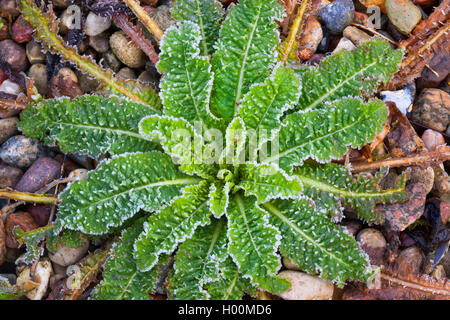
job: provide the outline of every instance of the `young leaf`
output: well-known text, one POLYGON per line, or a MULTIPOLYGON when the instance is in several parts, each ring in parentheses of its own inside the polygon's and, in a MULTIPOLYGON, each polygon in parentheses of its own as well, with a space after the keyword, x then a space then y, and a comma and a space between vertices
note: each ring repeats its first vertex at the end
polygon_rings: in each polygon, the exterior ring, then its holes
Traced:
POLYGON ((50 224, 49 225, 42 227, 26 232, 19 228, 14 228, 16 238, 20 244, 26 243, 26 251, 21 258, 21 262, 27 264, 31 264, 42 256, 44 252, 44 248, 40 245, 47 237, 51 231, 54 225, 50 224))
POLYGON ((360 45, 354 52, 349 52, 344 50, 323 60, 319 66, 311 68, 299 70, 298 74, 303 85, 302 88, 300 98, 295 110, 309 110, 323 107, 325 102, 332 102, 350 96, 370 96, 375 93, 378 87, 388 83, 392 75, 397 71, 398 67, 402 60, 404 53, 400 50, 394 50, 387 41, 377 38, 376 40, 367 42, 360 45))
POLYGON ((251 85, 262 81, 271 73, 271 66, 276 62, 276 47, 279 41, 276 20, 281 20, 283 13, 283 7, 274 0, 241 0, 239 4, 232 8, 225 20, 220 31, 220 36, 216 45, 217 49, 212 58, 212 65, 215 76, 211 103, 214 111, 228 122, 234 117, 237 105, 249 90, 251 85))
POLYGON ((278 129, 280 123, 280 119, 284 112, 294 107, 298 100, 301 87, 300 83, 291 69, 280 66, 276 68, 271 77, 267 78, 264 83, 253 86, 244 98, 239 108, 238 113, 245 123, 247 128, 251 128, 257 131, 261 129, 268 130, 278 129))
POLYGON ((279 144, 279 153, 268 158, 265 162, 272 163, 277 162, 282 169, 289 170, 292 166, 301 165, 305 159, 311 158, 319 162, 325 162, 342 157, 347 151, 347 147, 358 148, 373 140, 381 129, 387 119, 388 111, 383 102, 376 100, 364 104, 359 100, 347 98, 339 101, 323 110, 315 110, 304 113, 297 113, 289 115, 284 121, 278 134, 279 144))
POLYGON ((134 255, 137 261, 138 268, 142 271, 146 271, 151 270, 158 261, 159 256, 163 253, 171 253, 175 250, 177 245, 192 236, 197 227, 207 225, 210 221, 211 212, 209 209, 208 202, 209 184, 203 180, 200 184, 184 188, 182 195, 176 199, 169 205, 160 210, 161 211, 151 216, 145 224, 144 229, 134 246, 134 255))
POLYGON ((236 187, 241 188, 245 191, 245 196, 253 195, 257 197, 258 203, 266 202, 272 199, 283 198, 281 199, 298 198, 302 191, 302 186, 299 180, 293 176, 289 176, 283 171, 274 166, 261 164, 248 164, 242 169, 240 182, 236 187))
POLYGON ((19 126, 25 135, 39 139, 49 145, 58 144, 64 153, 77 152, 87 154, 96 158, 103 154, 108 153, 112 155, 118 155, 126 152, 153 151, 158 145, 145 139, 139 134, 138 123, 144 117, 155 113, 147 106, 115 97, 105 98, 98 96, 81 96, 71 101, 67 98, 49 100, 33 105, 28 106, 21 114, 21 119, 19 126))
POLYGON ((406 174, 401 177, 395 189, 381 190, 379 183, 384 174, 381 174, 372 179, 361 176, 356 180, 340 165, 332 163, 320 165, 320 164, 306 163, 301 167, 295 168, 293 173, 299 178, 305 189, 304 193, 312 199, 320 199, 320 206, 325 206, 332 211, 336 211, 341 205, 340 201, 345 205, 357 210, 359 216, 365 220, 372 223, 383 223, 384 217, 376 214, 374 211, 375 204, 380 203, 388 203, 405 201, 407 197, 405 190, 406 174))
POLYGON ((210 225, 197 229, 192 238, 181 244, 176 255, 174 267, 175 271, 169 280, 169 286, 168 288, 172 298, 185 300, 209 298, 209 294, 203 289, 203 284, 219 279, 219 264, 228 258, 227 245, 226 222, 222 219, 213 221, 210 225))
POLYGON ((224 150, 223 155, 222 164, 232 164, 235 166, 245 163, 245 145, 247 137, 247 133, 245 125, 242 119, 237 117, 233 119, 226 129, 225 138, 225 144, 226 146, 224 150))
POLYGON ((229 181, 224 183, 216 182, 212 183, 210 187, 209 199, 209 203, 210 209, 216 218, 220 218, 226 211, 228 207, 229 201, 229 193, 233 184, 229 181))
POLYGON ((311 207, 307 199, 302 199, 291 202, 279 200, 273 203, 267 203, 262 206, 270 213, 270 222, 278 228, 283 236, 281 240, 280 251, 282 255, 290 259, 303 270, 315 274, 320 272, 322 278, 335 282, 339 285, 343 285, 347 279, 360 279, 367 280, 373 275, 367 255, 359 249, 358 244, 353 237, 329 220, 323 213, 319 213, 316 208, 311 207))
POLYGON ((223 18, 224 12, 223 8, 219 1, 215 0, 174 0, 171 5, 172 9, 172 18, 177 20, 190 21, 196 24, 200 27, 201 35, 201 52, 203 56, 208 56, 214 53, 214 45, 217 40, 219 35, 220 25, 223 18))
POLYGON ((256 198, 252 196, 244 198, 240 195, 236 194, 230 203, 226 214, 228 221, 229 252, 233 259, 244 276, 249 278, 251 282, 257 285, 263 289, 276 294, 284 291, 289 288, 289 282, 276 276, 276 274, 281 265, 280 258, 277 253, 277 248, 281 239, 279 232, 276 228, 269 224, 267 213, 260 209, 256 203, 256 198))
POLYGON ((196 121, 202 121, 207 124, 212 124, 214 120, 218 120, 213 116, 209 110, 209 103, 213 79, 213 75, 208 58, 199 56, 200 51, 199 46, 201 37, 200 33, 200 29, 197 25, 190 22, 184 22, 181 26, 169 28, 165 33, 161 43, 161 47, 160 60, 157 66, 159 71, 164 74, 161 84, 161 95, 164 105, 164 113, 169 116, 184 118, 193 124, 196 121))
POLYGON ((133 256, 133 246, 136 239, 143 230, 143 223, 144 219, 141 218, 135 222, 135 224, 124 231, 120 240, 116 241, 111 248, 109 255, 104 265, 103 280, 95 289, 93 293, 93 298, 97 300, 149 300, 149 292, 152 292, 158 279, 158 270, 156 268, 150 272, 142 272, 137 269, 136 262, 133 256))
POLYGON ((110 228, 119 226, 141 209, 152 211, 156 210, 179 194, 182 188, 188 185, 198 183, 199 179, 187 176, 178 171, 169 156, 156 152, 127 154, 102 162, 95 171, 90 173, 87 179, 74 182, 60 194, 61 204, 59 208, 58 218, 65 227, 74 230, 78 230, 88 234, 103 234, 108 232, 110 228))

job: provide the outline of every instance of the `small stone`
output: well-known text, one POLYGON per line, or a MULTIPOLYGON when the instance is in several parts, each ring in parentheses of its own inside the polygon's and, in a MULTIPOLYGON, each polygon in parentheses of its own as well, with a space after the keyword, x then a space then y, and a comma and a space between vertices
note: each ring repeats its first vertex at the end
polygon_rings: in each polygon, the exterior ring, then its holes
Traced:
POLYGON ((45 157, 41 157, 36 160, 25 173, 21 179, 18 183, 15 188, 17 191, 24 192, 32 193, 37 191, 58 177, 60 173, 60 163, 53 159, 45 157))
POLYGON ((46 65, 38 63, 37 64, 33 64, 30 68, 28 72, 28 77, 33 78, 34 84, 38 91, 41 95, 46 95, 47 92, 48 82, 46 67, 46 65))
POLYGON ((413 246, 408 248, 401 251, 396 261, 396 267, 395 267, 399 274, 405 276, 409 274, 420 274, 425 260, 425 256, 421 250, 417 246, 413 246))
POLYGON ((359 12, 355 11, 354 22, 358 24, 360 24, 364 26, 367 26, 368 22, 368 18, 367 14, 366 14, 359 12))
POLYGON ((65 9, 61 14, 59 18, 59 30, 61 34, 66 35, 69 30, 74 29, 77 27, 75 24, 77 21, 75 15, 79 13, 75 10, 73 10, 65 9))
POLYGON ((70 172, 69 176, 68 176, 70 179, 83 180, 87 179, 89 171, 90 170, 79 168, 81 169, 76 169, 70 172))
POLYGON ((72 0, 51 0, 51 1, 56 8, 61 8, 59 9, 66 8, 68 7, 71 2, 72 4, 72 0))
POLYGON ((357 28, 352 26, 349 26, 345 28, 343 32, 343 36, 347 38, 353 42, 355 46, 357 46, 361 45, 361 44, 371 40, 372 38, 371 36, 357 28))
POLYGON ((26 168, 30 166, 39 156, 43 154, 43 148, 41 144, 38 140, 34 139, 22 135, 18 135, 10 138, 1 146, 0 151, 0 157, 5 163, 22 168, 26 168))
POLYGON ((433 166, 434 176, 434 187, 438 196, 442 199, 440 206, 441 219, 445 225, 450 218, 450 202, 448 202, 450 195, 450 177, 446 171, 443 164, 433 166))
POLYGON ((138 81, 149 84, 156 84, 158 80, 152 72, 145 70, 147 71, 142 72, 137 79, 138 81))
POLYGON ((28 68, 29 64, 27 58, 25 49, 23 47, 11 40, 7 39, 0 42, 0 60, 5 63, 8 64, 11 69, 16 72, 20 72, 24 71, 28 68))
POLYGON ((41 45, 35 41, 31 41, 27 43, 26 48, 26 53, 28 60, 31 64, 35 64, 42 63, 46 61, 46 57, 44 53, 41 45))
POLYGON ((20 13, 20 12, 17 7, 17 1, 15 0, 0 0, 0 11, 2 14, 2 15, 6 16, 10 15, 13 18, 17 17, 20 13))
POLYGON ((117 78, 124 81, 128 80, 132 80, 136 79, 136 76, 133 70, 127 67, 123 67, 125 68, 120 69, 118 73, 116 75, 117 78))
POLYGON ((436 131, 431 129, 426 129, 428 130, 425 130, 422 136, 422 139, 424 143, 427 150, 431 151, 435 150, 440 146, 445 145, 445 140, 442 134, 436 131))
POLYGON ((104 53, 108 51, 110 47, 109 44, 109 37, 107 33, 102 33, 95 36, 90 36, 89 39, 89 45, 95 50, 99 53, 104 53))
POLYGON ((120 70, 121 64, 120 60, 118 59, 112 51, 105 52, 107 53, 102 54, 101 64, 103 67, 111 69, 113 72, 117 72, 120 70))
POLYGON ((76 74, 79 80, 79 84, 84 93, 92 93, 90 92, 95 91, 99 88, 100 84, 100 83, 97 79, 92 77, 88 74, 78 71, 77 70, 76 74))
POLYGON ((25 43, 31 41, 34 32, 34 28, 27 22, 25 20, 23 15, 20 15, 16 20, 13 25, 12 28, 12 39, 17 43, 25 43))
POLYGON ((400 90, 394 91, 382 91, 380 94, 383 102, 395 102, 396 106, 402 113, 406 115, 414 100, 415 94, 414 90, 410 86, 406 86, 406 87, 400 90))
POLYGON ((7 218, 5 223, 6 237, 6 246, 9 248, 19 248, 23 247, 23 243, 21 246, 16 239, 14 228, 19 228, 26 232, 31 231, 39 227, 37 223, 34 220, 32 216, 28 213, 19 211, 14 213, 9 214, 7 218))
POLYGON ((289 259, 290 258, 283 257, 282 260, 283 266, 290 270, 300 271, 300 267, 289 259))
POLYGON ((345 27, 349 26, 354 20, 354 14, 355 8, 352 0, 336 0, 325 7, 320 11, 320 15, 326 26, 329 31, 333 34, 339 34, 343 31, 345 27))
POLYGON ((21 91, 21 90, 20 86, 16 83, 8 79, 8 80, 3 81, 3 82, 0 86, 0 92, 1 92, 14 95, 18 95, 21 91))
POLYGON ((372 228, 367 228, 362 230, 358 234, 356 239, 360 243, 362 248, 369 256, 371 263, 375 265, 383 265, 384 256, 386 248, 386 241, 383 235, 379 230, 372 228))
POLYGON ((346 51, 352 51, 356 49, 356 46, 353 44, 354 43, 345 37, 342 37, 339 42, 335 49, 333 50, 331 54, 333 55, 338 53, 343 50, 346 51))
POLYGON ((158 25, 163 32, 169 28, 171 26, 175 24, 175 20, 171 19, 170 8, 168 5, 160 5, 149 13, 150 18, 158 25))
POLYGON ((52 209, 48 206, 40 204, 34 204, 36 205, 32 205, 28 206, 27 211, 33 218, 40 227, 47 225, 50 216, 51 210, 52 209))
POLYGON ((0 41, 1 41, 5 40, 9 38, 8 23, 6 19, 0 17, 0 22, 2 23, 2 27, 0 29, 0 41))
MULTIPOLYGON (((6 244, 6 233, 4 223, 2 218, 0 216, 0 266, 5 262, 7 253, 6 244)), ((1 180, 1 175, 0 178, 1 180)))
POLYGON ((320 23, 317 19, 312 16, 310 16, 306 19, 303 35, 299 42, 299 50, 308 49, 311 53, 308 57, 300 58, 303 60, 307 60, 311 58, 311 57, 316 51, 322 39, 323 35, 322 31, 322 27, 320 23))
POLYGON ((100 34, 111 27, 111 20, 110 18, 102 17, 98 16, 92 12, 90 12, 87 17, 86 19, 85 26, 85 31, 86 35, 91 36, 95 36, 100 34))
POLYGON ((301 272, 287 270, 289 271, 283 271, 279 273, 279 276, 286 279, 291 283, 291 287, 286 291, 278 295, 282 298, 286 300, 331 300, 333 296, 334 288, 333 284, 325 280, 318 277, 314 276, 301 272))
POLYGON ((55 253, 49 252, 49 257, 51 261, 61 266, 66 267, 73 264, 77 262, 86 254, 89 247, 89 241, 83 238, 82 240, 83 244, 77 248, 73 248, 63 243, 58 243, 56 247, 55 253))
POLYGON ((118 31, 111 36, 109 41, 112 50, 119 60, 129 67, 132 68, 137 68, 145 66, 145 55, 141 49, 134 43, 128 40, 124 32, 118 31))
POLYGON ((434 171, 432 167, 423 168, 416 166, 411 167, 411 171, 409 179, 408 184, 418 184, 418 183, 422 184, 427 195, 430 191, 431 191, 433 186, 434 180, 434 171))
POLYGON ((349 233, 350 234, 354 237, 356 237, 358 233, 362 228, 362 224, 360 221, 356 220, 347 220, 349 221, 344 221, 342 224, 349 233))
POLYGON ((411 117, 412 120, 427 126, 439 132, 444 132, 447 128, 450 122, 450 95, 446 92, 442 90, 433 88, 429 88, 422 91, 417 101, 412 108, 411 117))
POLYGON ((421 20, 422 18, 422 14, 420 10, 414 3, 409 0, 386 0, 385 5, 387 13, 389 19, 396 28, 404 35, 408 35, 421 20))
POLYGON ((434 5, 436 5, 437 0, 413 0, 414 4, 419 5, 424 8, 428 8, 434 5))
POLYGON ((443 50, 442 51, 438 50, 433 56, 426 67, 423 70, 421 75, 416 81, 418 89, 421 90, 425 88, 434 88, 438 87, 447 78, 450 73, 450 59, 447 51, 443 50))
POLYGON ((42 258, 36 265, 33 276, 32 278, 31 273, 31 266, 28 266, 23 269, 17 279, 16 283, 19 288, 25 291, 29 291, 26 294, 27 297, 32 300, 41 300, 47 292, 48 287, 50 278, 53 273, 51 262, 46 258, 42 258))
POLYGON ((17 168, 2 164, 0 164, 0 189, 10 188, 14 188, 14 187, 18 182, 23 174, 22 170, 21 169, 17 168))
POLYGON ((83 95, 83 91, 80 86, 78 78, 75 73, 75 72, 70 69, 65 67, 60 69, 57 74, 57 75, 53 77, 50 81, 49 92, 49 96, 54 98, 57 97, 61 97, 66 96, 72 98, 72 99, 79 96, 83 95))
POLYGON ((319 16, 320 18, 320 11, 330 3, 330 1, 328 0, 311 0, 311 7, 310 11, 309 11, 311 15, 318 18, 319 16))
POLYGON ((386 13, 385 2, 385 0, 359 0, 360 3, 364 5, 364 6, 368 8, 371 7, 376 6, 380 8, 383 13, 386 13))
POLYGON ((0 145, 2 144, 6 141, 11 137, 19 133, 17 125, 19 121, 20 120, 16 117, 10 117, 12 118, 0 119, 0 145))

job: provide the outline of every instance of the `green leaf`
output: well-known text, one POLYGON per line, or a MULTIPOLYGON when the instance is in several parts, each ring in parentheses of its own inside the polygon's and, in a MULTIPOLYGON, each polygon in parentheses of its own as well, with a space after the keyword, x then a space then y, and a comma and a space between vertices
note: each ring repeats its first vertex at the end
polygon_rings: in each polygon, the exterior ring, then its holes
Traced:
POLYGON ((151 270, 158 261, 158 257, 163 253, 170 254, 176 249, 177 245, 192 236, 197 227, 207 225, 210 221, 211 212, 209 209, 208 202, 209 184, 203 180, 200 184, 184 188, 182 195, 176 199, 169 205, 165 207, 159 212, 151 216, 145 224, 143 232, 135 243, 134 249, 134 253, 138 266, 141 271, 146 271, 151 270))
POLYGON ((99 300, 150 300, 149 293, 154 291, 154 287, 159 278, 158 269, 156 268, 149 272, 142 272, 137 269, 136 262, 132 254, 135 241, 143 229, 143 222, 145 219, 140 218, 135 224, 124 231, 120 239, 115 242, 112 247, 109 256, 104 265, 103 278, 102 282, 96 287, 92 295, 94 299, 99 300))
POLYGON ((246 196, 253 195, 257 197, 258 203, 266 202, 272 199, 283 198, 281 199, 297 198, 302 194, 302 186, 299 180, 294 176, 289 176, 282 170, 272 165, 258 164, 251 164, 249 163, 243 167, 240 177, 240 183, 236 186, 244 190, 246 196))
POLYGON ((213 110, 227 121, 231 121, 235 114, 237 105, 253 84, 261 82, 270 74, 271 68, 276 61, 276 47, 279 42, 276 20, 281 20, 284 11, 282 6, 278 4, 276 0, 243 0, 231 9, 222 26, 217 44, 217 49, 212 58, 213 71, 215 75, 212 97, 211 101, 213 110))
POLYGON ((277 136, 279 143, 279 152, 267 158, 266 163, 277 163, 282 169, 289 170, 292 166, 301 165, 305 159, 311 158, 319 162, 325 162, 335 159, 340 159, 348 151, 346 147, 359 148, 373 140, 386 122, 388 111, 384 103, 378 100, 374 100, 366 104, 356 99, 347 98, 339 101, 323 110, 315 110, 304 113, 297 113, 289 115, 285 120, 277 136))
POLYGON ((299 70, 298 74, 303 84, 299 101, 295 110, 307 110, 320 108, 327 102, 332 102, 350 96, 370 96, 377 92, 378 87, 388 83, 392 75, 397 71, 398 67, 402 60, 403 54, 402 50, 394 50, 387 41, 378 38, 375 40, 361 44, 354 52, 349 52, 344 50, 323 60, 318 67, 299 70))
POLYGON ((25 135, 39 139, 45 143, 51 145, 58 144, 64 153, 77 152, 87 154, 96 158, 105 153, 116 155, 126 152, 151 151, 155 149, 156 144, 146 140, 140 136, 138 128, 139 121, 146 116, 154 114, 153 110, 143 105, 115 97, 105 98, 98 96, 81 96, 71 101, 67 98, 48 100, 34 105, 30 105, 21 114, 21 119, 19 126, 25 135))
POLYGON ((384 216, 377 215, 374 211, 375 204, 384 203, 401 202, 407 200, 407 195, 405 191, 406 175, 402 176, 395 189, 381 190, 379 183, 386 170, 384 170, 374 178, 368 178, 360 175, 358 179, 354 179, 351 174, 348 173, 343 166, 332 163, 322 165, 310 163, 306 163, 301 167, 294 168, 294 174, 299 177, 305 189, 304 193, 313 199, 320 199, 320 206, 326 206, 329 210, 337 211, 341 207, 341 203, 357 210, 359 216, 368 222, 381 224, 384 220, 384 216))
POLYGON ((210 209, 216 218, 220 218, 226 211, 228 207, 229 199, 229 194, 232 187, 234 183, 228 181, 224 183, 216 182, 212 183, 210 187, 209 199, 209 203, 210 209))
POLYGON ((53 225, 49 224, 49 225, 25 232, 17 226, 14 230, 16 238, 20 244, 26 244, 26 251, 21 258, 21 262, 27 264, 31 264, 41 257, 44 253, 44 247, 40 245, 47 237, 52 230, 53 225))
POLYGON ((245 150, 247 138, 247 133, 245 125, 241 118, 238 117, 233 119, 228 126, 226 130, 225 137, 225 148, 223 151, 222 164, 228 164, 236 166, 240 165, 245 163, 245 150))
POLYGON ((148 211, 154 211, 178 195, 183 187, 193 184, 198 183, 199 179, 187 176, 178 171, 169 156, 156 152, 127 154, 102 162, 95 171, 91 172, 86 180, 80 180, 73 183, 60 194, 61 204, 59 208, 58 218, 64 227, 74 230, 78 230, 88 234, 103 234, 108 232, 110 228, 119 226, 126 220, 130 218, 141 209, 148 211))
POLYGON ((220 275, 219 279, 207 283, 204 287, 208 294, 211 300, 241 300, 244 294, 244 291, 249 290, 253 295, 254 289, 252 285, 248 279, 243 278, 233 260, 230 257, 219 265, 220 275))
POLYGON ((200 27, 201 35, 201 49, 202 55, 206 56, 211 55, 214 51, 214 45, 218 38, 221 22, 225 13, 222 6, 219 1, 215 0, 174 0, 171 5, 172 9, 172 18, 179 20, 190 21, 196 24, 200 27))
POLYGON ((56 252, 56 245, 62 243, 71 247, 75 248, 79 247, 83 245, 82 239, 83 235, 81 232, 68 229, 65 229, 61 232, 54 231, 60 229, 56 227, 52 229, 48 236, 47 241, 47 249, 51 252, 56 252))
POLYGON ((251 128, 258 132, 258 130, 269 130, 278 129, 280 125, 280 119, 284 112, 294 107, 298 100, 301 87, 299 80, 297 79, 292 70, 284 67, 278 66, 273 73, 264 83, 253 86, 244 98, 239 108, 238 113, 245 123, 247 128, 251 128))
POLYGON ((233 259, 244 276, 249 278, 251 282, 272 293, 279 293, 288 289, 290 285, 287 281, 276 276, 281 265, 280 258, 276 252, 281 237, 278 229, 269 224, 267 213, 262 210, 257 206, 255 197, 249 197, 243 198, 237 193, 230 202, 228 210, 226 215, 228 219, 228 228, 229 252, 233 259))
POLYGON ((373 275, 367 255, 359 249, 358 244, 352 236, 329 220, 323 213, 319 212, 320 208, 313 208, 307 198, 289 202, 283 200, 264 204, 263 208, 270 212, 270 222, 278 228, 282 235, 280 250, 281 254, 291 260, 303 270, 313 274, 319 273, 322 278, 335 282, 339 285, 343 285, 346 280, 353 279, 368 280, 373 275))
POLYGON ((203 140, 199 133, 193 126, 183 119, 164 116, 153 115, 145 118, 139 124, 140 131, 142 136, 152 141, 156 140, 160 142, 166 154, 170 155, 174 162, 181 165, 180 169, 184 172, 191 175, 194 174, 206 179, 214 179, 216 176, 215 166, 202 163, 202 155, 203 140))
POLYGON ((175 258, 174 272, 169 281, 169 290, 171 297, 176 299, 191 300, 204 299, 209 298, 209 294, 202 288, 204 284, 215 280, 219 280, 219 264, 228 258, 227 245, 227 238, 226 225, 224 219, 219 220, 214 220, 210 225, 197 229, 192 238, 181 244, 175 258))
POLYGON ((196 121, 202 121, 207 124, 214 125, 214 119, 217 123, 218 121, 209 110, 209 103, 213 80, 213 75, 208 58, 199 56, 200 51, 199 46, 201 37, 200 33, 200 29, 197 25, 190 22, 185 22, 177 27, 171 27, 165 33, 161 43, 160 61, 157 65, 159 71, 164 74, 161 84, 161 95, 164 105, 164 113, 169 116, 178 117, 185 119, 193 124, 196 121))
POLYGON ((18 286, 12 285, 10 284, 9 280, 2 275, 0 275, 0 301, 3 300, 10 300, 18 298, 26 294, 26 291, 19 290, 18 286))

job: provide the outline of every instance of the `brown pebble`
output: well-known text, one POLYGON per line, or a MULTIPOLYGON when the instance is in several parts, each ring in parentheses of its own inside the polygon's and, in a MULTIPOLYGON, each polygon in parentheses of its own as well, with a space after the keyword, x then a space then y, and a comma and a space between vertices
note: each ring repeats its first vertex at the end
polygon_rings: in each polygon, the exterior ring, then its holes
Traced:
POLYGON ((303 35, 299 42, 299 57, 303 60, 307 60, 311 58, 311 57, 316 51, 323 37, 323 33, 322 28, 320 23, 317 19, 310 15, 306 20, 303 35))
POLYGON ((417 246, 413 246, 408 248, 401 251, 396 261, 396 268, 399 274, 400 275, 417 274, 421 273, 421 270, 425 260, 425 256, 421 250, 417 246))
POLYGON ((450 95, 446 92, 442 90, 433 88, 429 88, 422 91, 417 101, 412 108, 411 115, 412 120, 425 125, 439 132, 444 132, 449 124, 450 120, 450 95))
POLYGON ((24 71, 28 68, 29 64, 27 59, 25 50, 23 47, 11 40, 7 39, 0 42, 0 60, 5 63, 8 64, 11 69, 16 72, 20 72, 24 71))
POLYGON ((23 174, 22 170, 19 169, 14 167, 3 164, 0 164, 0 189, 10 188, 14 188, 22 176, 23 174))
POLYGON ((16 117, 12 117, 4 119, 0 119, 0 145, 2 144, 14 135, 18 134, 18 130, 17 126, 19 119, 16 117))
POLYGON ((357 28, 352 26, 347 26, 343 31, 343 36, 347 38, 352 41, 355 46, 357 46, 361 45, 361 44, 371 40, 372 38, 371 36, 357 28))
POLYGON ((25 43, 31 41, 32 39, 33 34, 34 30, 32 26, 27 22, 25 20, 24 16, 20 15, 16 20, 13 25, 12 28, 12 37, 15 42, 20 43, 25 43))
POLYGON ((426 129, 428 130, 425 130, 422 136, 422 139, 425 145, 426 149, 430 151, 435 150, 440 146, 445 144, 445 140, 442 134, 436 131, 431 129, 426 129))
POLYGON ((17 227, 26 232, 33 230, 39 227, 30 214, 26 212, 16 212, 9 215, 6 220, 6 246, 9 248, 17 248, 21 247, 16 238, 14 229, 17 227))
POLYGON ((32 205, 28 206, 27 211, 33 218, 40 227, 47 225, 50 216, 51 208, 48 206, 40 204, 36 204, 38 205, 32 205))
POLYGON ((21 179, 18 183, 15 188, 17 191, 26 192, 35 192, 37 191, 59 176, 60 172, 60 163, 52 158, 42 157, 37 159, 25 173, 21 179))
POLYGON ((0 216, 0 264, 1 266, 4 262, 6 258, 7 251, 6 250, 6 238, 5 227, 3 221, 3 220, 0 216))
POLYGON ((357 240, 361 245, 362 248, 369 256, 371 263, 377 265, 382 265, 384 261, 384 257, 386 249, 386 241, 383 235, 379 230, 371 228, 367 228, 360 231, 357 236, 357 240))
POLYGON ((4 40, 9 38, 8 24, 6 19, 0 17, 0 21, 1 21, 3 25, 2 26, 0 29, 0 41, 4 40))

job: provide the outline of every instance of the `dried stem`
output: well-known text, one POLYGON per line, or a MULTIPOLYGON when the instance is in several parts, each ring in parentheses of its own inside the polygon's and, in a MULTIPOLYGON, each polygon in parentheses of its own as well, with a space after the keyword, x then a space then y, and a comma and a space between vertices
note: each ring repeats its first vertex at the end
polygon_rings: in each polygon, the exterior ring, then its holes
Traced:
POLYGON ((434 151, 426 151, 419 154, 415 154, 410 156, 405 157, 393 158, 377 161, 370 163, 352 163, 352 172, 358 172, 378 169, 382 167, 393 167, 412 166, 431 165, 441 163, 450 160, 450 147, 444 146, 434 151))
POLYGON ((124 1, 128 7, 132 10, 141 22, 154 37, 158 42, 160 41, 163 35, 163 32, 156 23, 152 20, 148 14, 140 5, 137 0, 124 0, 124 1))
POLYGON ((399 45, 398 43, 392 40, 380 33, 375 30, 375 29, 367 27, 363 25, 355 23, 352 23, 353 26, 357 27, 373 34, 383 39, 388 41, 398 47, 399 45))
POLYGON ((41 194, 29 193, 14 191, 12 190, 0 189, 0 198, 5 198, 9 199, 25 201, 26 202, 41 203, 54 204, 58 202, 58 201, 57 197, 50 195, 41 194))
POLYGON ((303 20, 303 18, 309 3, 309 0, 303 0, 300 7, 298 9, 296 17, 293 22, 292 26, 289 32, 288 37, 286 40, 284 49, 281 55, 281 62, 286 63, 291 52, 301 25, 303 20))

